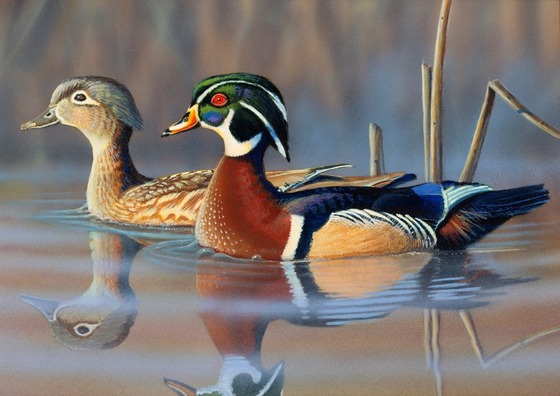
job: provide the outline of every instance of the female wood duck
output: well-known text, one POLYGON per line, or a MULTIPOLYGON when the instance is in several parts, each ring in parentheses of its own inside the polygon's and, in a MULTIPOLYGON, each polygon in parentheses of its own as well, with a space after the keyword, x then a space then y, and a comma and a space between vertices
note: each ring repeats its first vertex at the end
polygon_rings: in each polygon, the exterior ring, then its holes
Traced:
POLYGON ((235 257, 250 258, 257 256, 268 260, 286 260, 388 254, 395 254, 431 248, 460 248, 477 240, 513 216, 527 213, 548 201, 548 192, 540 185, 497 191, 483 184, 470 184, 447 181, 440 184, 429 183, 401 188, 330 187, 290 193, 279 192, 267 179, 264 172, 263 157, 268 146, 272 146, 288 160, 288 126, 285 105, 280 91, 265 77, 241 73, 207 77, 196 86, 191 105, 182 119, 168 128, 162 136, 172 135, 200 126, 213 130, 221 136, 225 144, 225 152, 208 187, 207 194, 200 210, 195 232, 200 244, 235 257))
MULTIPOLYGON (((133 129, 142 129, 142 119, 131 93, 124 85, 112 79, 104 77, 87 76, 70 78, 56 87, 47 110, 34 119, 21 125, 21 130, 43 128, 60 123, 78 128, 88 138, 93 150, 93 162, 87 188, 87 206, 90 213, 100 219, 114 222, 158 226, 193 226, 213 170, 190 171, 154 179, 148 178, 138 172, 131 159, 128 146, 133 129)), ((287 184, 296 183, 303 188, 312 182, 362 184, 386 184, 402 177, 404 173, 396 173, 377 178, 322 178, 323 173, 337 168, 337 166, 272 172, 267 175, 273 184, 283 187, 287 184)))

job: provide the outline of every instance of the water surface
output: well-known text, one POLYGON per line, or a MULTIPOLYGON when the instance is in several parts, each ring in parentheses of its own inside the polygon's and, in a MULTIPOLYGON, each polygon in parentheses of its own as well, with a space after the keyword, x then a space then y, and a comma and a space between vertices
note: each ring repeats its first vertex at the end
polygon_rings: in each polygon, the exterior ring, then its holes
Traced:
POLYGON ((162 380, 168 378, 208 391, 223 388, 229 377, 252 378, 262 387, 283 386, 285 395, 390 395, 555 394, 559 386, 560 354, 560 249, 554 239, 560 228, 554 213, 526 216, 511 222, 464 252, 408 255, 315 262, 282 263, 233 260, 199 248, 189 230, 141 229, 95 222, 81 210, 83 193, 50 192, 35 184, 17 199, 0 202, 2 258, 0 380, 7 395, 63 394, 173 395, 162 380))

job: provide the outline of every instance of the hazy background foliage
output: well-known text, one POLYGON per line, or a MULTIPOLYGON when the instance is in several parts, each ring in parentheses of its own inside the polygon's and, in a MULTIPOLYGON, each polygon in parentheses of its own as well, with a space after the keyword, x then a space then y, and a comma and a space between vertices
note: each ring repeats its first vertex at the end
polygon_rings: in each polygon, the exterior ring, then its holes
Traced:
MULTIPOLYGON (((126 84, 134 95, 146 124, 143 131, 133 136, 131 153, 141 172, 153 176, 194 168, 213 167, 222 152, 222 142, 213 133, 202 131, 161 140, 160 131, 181 117, 188 104, 193 86, 204 76, 241 70, 268 76, 284 93, 290 121, 292 164, 286 164, 277 153, 267 155, 268 168, 347 162, 356 163, 358 174, 368 172, 367 123, 376 122, 384 129, 387 169, 423 173, 420 63, 424 60, 433 64, 433 50, 440 0, 206 0, 202 1, 68 0, 0 0, 0 162, 4 169, 30 174, 47 170, 86 181, 91 157, 88 142, 75 130, 63 125, 37 131, 17 132, 20 124, 43 112, 57 83, 70 76, 90 74, 110 76, 126 84)), ((451 13, 445 75, 445 148, 446 176, 457 177, 467 151, 488 80, 498 78, 528 106, 551 123, 560 125, 560 6, 558 0, 454 0, 451 13)), ((560 143, 534 128, 499 101, 491 124, 479 175, 501 181, 506 169, 514 175, 546 173, 541 164, 554 168, 560 143), (522 163, 505 169, 506 158, 523 159, 522 163)))

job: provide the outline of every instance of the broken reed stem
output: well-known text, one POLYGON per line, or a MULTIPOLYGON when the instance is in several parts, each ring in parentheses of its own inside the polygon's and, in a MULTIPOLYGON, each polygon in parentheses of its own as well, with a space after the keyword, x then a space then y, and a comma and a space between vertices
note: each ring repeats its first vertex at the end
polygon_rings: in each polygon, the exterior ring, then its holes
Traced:
POLYGON ((385 173, 384 164, 383 143, 382 130, 377 124, 370 123, 369 128, 370 154, 370 176, 377 176, 385 173))
POLYGON ((425 169, 425 181, 430 181, 430 166, 431 162, 430 149, 430 140, 431 142, 430 132, 431 118, 430 120, 431 97, 432 71, 432 67, 429 64, 422 63, 422 98, 423 120, 424 147, 425 169))
POLYGON ((508 90, 497 80, 493 80, 488 83, 486 93, 469 152, 461 175, 459 181, 464 182, 472 182, 478 164, 483 143, 485 138, 495 99, 496 94, 499 94, 504 100, 508 104, 519 114, 533 124, 554 137, 560 139, 560 129, 554 127, 543 120, 532 112, 525 106, 508 90))
POLYGON ((523 347, 548 335, 560 332, 560 326, 551 327, 524 337, 519 340, 508 345, 500 350, 489 356, 486 356, 481 343, 470 311, 459 311, 459 315, 468 334, 474 351, 483 368, 487 368, 509 354, 523 347))
POLYGON ((476 127, 471 146, 463 170, 459 179, 460 182, 472 182, 479 160, 482 147, 488 127, 495 99, 495 92, 489 84, 488 84, 480 115, 476 127))
POLYGON ((560 129, 556 128, 549 124, 533 113, 525 106, 508 90, 497 80, 494 80, 489 82, 488 86, 490 87, 504 99, 506 103, 512 107, 517 113, 542 130, 556 138, 560 139, 560 129))
POLYGON ((446 35, 451 4, 452 0, 443 0, 439 18, 436 40, 431 94, 430 129, 430 181, 435 182, 441 182, 442 178, 443 153, 442 132, 442 112, 443 74, 446 39, 446 35))

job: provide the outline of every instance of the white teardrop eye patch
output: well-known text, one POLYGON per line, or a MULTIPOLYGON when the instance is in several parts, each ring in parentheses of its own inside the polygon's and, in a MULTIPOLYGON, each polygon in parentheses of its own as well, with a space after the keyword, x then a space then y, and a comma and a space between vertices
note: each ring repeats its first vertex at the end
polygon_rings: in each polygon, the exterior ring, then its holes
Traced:
POLYGON ((74 92, 71 96, 71 100, 74 104, 81 105, 96 105, 99 103, 98 102, 92 99, 85 91, 81 90, 74 92))
POLYGON ((96 324, 85 323, 81 323, 79 324, 78 324, 73 327, 74 333, 80 337, 85 337, 89 336, 94 332, 96 328, 100 326, 100 323, 96 324))

